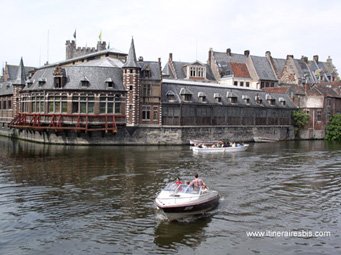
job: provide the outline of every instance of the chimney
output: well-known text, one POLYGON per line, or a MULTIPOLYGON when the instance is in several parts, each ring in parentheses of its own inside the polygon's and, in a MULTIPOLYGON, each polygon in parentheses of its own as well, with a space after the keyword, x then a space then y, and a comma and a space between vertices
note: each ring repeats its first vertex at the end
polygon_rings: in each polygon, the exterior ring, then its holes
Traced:
POLYGON ((138 62, 139 61, 143 61, 143 56, 139 56, 138 62))
POLYGON ((229 56, 231 56, 231 49, 229 48, 226 49, 226 54, 229 56))
POLYGON ((302 56, 301 59, 301 61, 305 62, 304 63, 308 64, 308 57, 304 56, 302 56))
POLYGON ((250 55, 250 51, 249 50, 245 50, 244 53, 244 55, 248 57, 250 55))
POLYGON ((327 62, 328 63, 332 63, 332 58, 329 56, 328 55, 327 62))
POLYGON ((169 53, 169 62, 172 62, 173 61, 173 57, 172 53, 169 53))
POLYGON ((314 55, 313 58, 313 59, 317 64, 319 61, 319 56, 318 55, 314 55))
POLYGON ((292 55, 287 55, 287 59, 286 57, 287 61, 289 58, 293 59, 295 57, 292 55))
POLYGON ((212 61, 213 49, 212 48, 209 49, 208 58, 208 63, 210 66, 212 61))

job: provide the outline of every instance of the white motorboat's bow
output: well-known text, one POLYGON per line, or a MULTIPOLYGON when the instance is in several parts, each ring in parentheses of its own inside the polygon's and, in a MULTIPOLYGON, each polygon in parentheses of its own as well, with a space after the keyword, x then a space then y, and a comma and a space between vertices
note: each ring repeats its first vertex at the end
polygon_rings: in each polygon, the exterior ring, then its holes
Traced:
POLYGON ((174 183, 169 183, 165 188, 161 190, 155 201, 156 206, 166 215, 169 220, 185 217, 192 215, 202 214, 213 209, 218 206, 219 200, 219 195, 217 191, 211 190, 206 188, 202 188, 194 189, 190 186, 183 184, 178 185, 174 183))

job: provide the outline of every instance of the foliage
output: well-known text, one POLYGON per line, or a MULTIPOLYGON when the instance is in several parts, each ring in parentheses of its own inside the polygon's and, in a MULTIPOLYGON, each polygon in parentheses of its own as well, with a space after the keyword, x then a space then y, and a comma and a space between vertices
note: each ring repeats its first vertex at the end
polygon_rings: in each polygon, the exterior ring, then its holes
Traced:
POLYGON ((341 114, 336 114, 332 116, 326 128, 326 134, 325 139, 329 140, 330 141, 341 141, 341 114))
POLYGON ((293 118, 293 123, 296 128, 299 129, 303 128, 308 122, 309 121, 309 117, 308 113, 304 112, 301 110, 298 110, 294 111, 292 116, 293 118))

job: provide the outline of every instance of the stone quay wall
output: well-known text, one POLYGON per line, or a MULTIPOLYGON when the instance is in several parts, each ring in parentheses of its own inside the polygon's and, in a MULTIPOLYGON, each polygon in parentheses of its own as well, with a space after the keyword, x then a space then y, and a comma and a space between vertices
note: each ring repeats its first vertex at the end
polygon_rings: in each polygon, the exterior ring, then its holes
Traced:
POLYGON ((117 134, 98 132, 85 133, 65 132, 42 132, 26 130, 10 129, 4 127, 0 128, 0 135, 34 142, 50 144, 85 145, 180 145, 189 144, 189 140, 221 140, 221 139, 238 142, 252 142, 254 137, 257 136, 281 140, 294 140, 294 126, 231 126, 226 127, 218 126, 214 127, 210 126, 197 126, 187 127, 161 126, 159 127, 119 127, 117 134))

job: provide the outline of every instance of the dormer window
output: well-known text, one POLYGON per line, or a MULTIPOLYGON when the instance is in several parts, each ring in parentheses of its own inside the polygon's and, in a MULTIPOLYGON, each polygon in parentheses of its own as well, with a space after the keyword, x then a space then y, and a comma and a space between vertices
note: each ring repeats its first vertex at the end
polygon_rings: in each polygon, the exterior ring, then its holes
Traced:
POLYGON ((141 74, 141 78, 150 78, 151 76, 151 71, 148 67, 148 69, 142 70, 141 74))
POLYGON ((175 100, 175 93, 173 91, 169 91, 166 93, 167 101, 170 102, 174 102, 175 100))
POLYGON ((279 100, 279 101, 281 104, 281 105, 285 106, 286 104, 286 102, 284 98, 280 97, 279 100))
POLYGON ((229 103, 233 103, 234 104, 238 102, 238 99, 237 94, 236 96, 233 92, 229 91, 231 92, 227 92, 226 96, 228 100, 229 103))
POLYGON ((255 96, 255 100, 257 104, 262 104, 262 100, 260 96, 258 94, 255 96))
POLYGON ((206 77, 206 67, 200 63, 198 62, 196 62, 192 64, 187 66, 187 72, 186 70, 187 75, 186 75, 188 79, 192 79, 190 78, 197 79, 205 79, 206 77))
POLYGON ((206 103, 207 101, 207 99, 205 93, 201 92, 198 93, 199 102, 206 103))
POLYGON ((26 84, 29 88, 33 83, 33 81, 29 79, 27 81, 26 79, 26 84))
POLYGON ((46 82, 46 78, 40 78, 38 81, 39 86, 43 86, 46 82))
POLYGON ((91 84, 90 83, 87 77, 85 76, 81 79, 80 83, 81 81, 81 86, 83 87, 87 87, 91 84))
POLYGON ((62 67, 58 66, 54 69, 53 73, 54 79, 54 87, 57 88, 61 88, 65 85, 66 81, 66 76, 65 71, 62 67))
POLYGON ((105 82, 108 88, 113 88, 114 87, 114 83, 112 79, 113 78, 109 78, 105 80, 105 82))
POLYGON ((182 88, 181 87, 180 93, 181 99, 184 101, 188 101, 186 102, 192 101, 192 94, 188 89, 182 88))
POLYGON ((214 98, 217 103, 222 103, 222 98, 220 94, 218 93, 214 93, 214 98))
POLYGON ((245 95, 242 95, 242 99, 243 99, 245 103, 249 105, 250 104, 250 100, 249 96, 245 95))
POLYGON ((266 94, 265 97, 265 98, 270 105, 275 105, 276 101, 274 98, 272 98, 270 94, 266 94))

